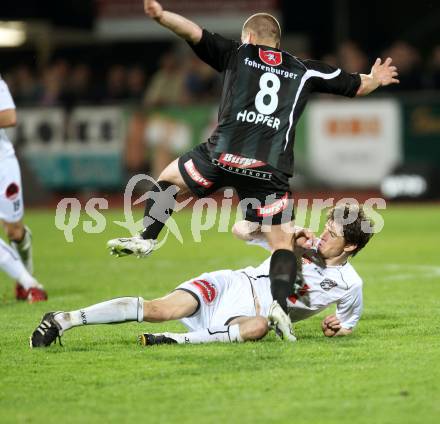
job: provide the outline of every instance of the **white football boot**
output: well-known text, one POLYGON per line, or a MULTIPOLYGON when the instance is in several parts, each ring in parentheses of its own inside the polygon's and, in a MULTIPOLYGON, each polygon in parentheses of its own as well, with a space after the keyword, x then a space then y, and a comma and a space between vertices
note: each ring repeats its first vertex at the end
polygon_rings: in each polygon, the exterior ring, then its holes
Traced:
POLYGON ((294 333, 291 321, 289 317, 283 310, 277 301, 273 301, 269 309, 268 318, 272 328, 274 329, 276 334, 283 340, 292 342, 296 342, 297 340, 294 333))
POLYGON ((119 257, 133 255, 139 258, 146 257, 153 251, 157 241, 152 239, 144 239, 138 235, 137 236, 126 238, 118 238, 107 241, 107 246, 110 251, 110 254, 119 257))

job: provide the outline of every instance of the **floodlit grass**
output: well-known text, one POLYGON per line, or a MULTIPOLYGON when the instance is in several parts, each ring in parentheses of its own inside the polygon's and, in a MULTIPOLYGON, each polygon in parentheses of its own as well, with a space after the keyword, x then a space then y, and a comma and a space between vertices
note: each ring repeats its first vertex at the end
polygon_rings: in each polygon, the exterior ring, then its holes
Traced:
POLYGON ((12 284, 4 274, 0 274, 0 382, 0 422, 83 423, 97 422, 212 423, 263 423, 270 422, 303 423, 437 423, 440 419, 440 301, 439 206, 407 207, 394 206, 385 211, 385 228, 353 262, 364 281, 364 315, 355 333, 347 338, 325 339, 319 329, 320 316, 297 324, 298 344, 280 343, 272 334, 258 343, 161 346, 145 349, 136 345, 136 336, 143 331, 181 331, 180 323, 91 326, 74 329, 63 336, 64 347, 57 346, 31 351, 27 339, 44 312, 52 310, 73 310, 108 298, 129 295, 151 298, 163 295, 181 282, 205 271, 256 265, 267 256, 265 251, 234 241, 231 235, 212 230, 203 234, 202 243, 195 243, 190 236, 190 217, 186 212, 175 215, 185 240, 182 246, 171 237, 165 247, 146 260, 130 258, 114 259, 106 252, 105 241, 126 232, 109 221, 122 219, 121 210, 107 215, 108 224, 103 234, 84 234, 79 228, 74 231, 74 243, 66 243, 62 233, 54 227, 54 212, 28 211, 25 220, 32 227, 37 276, 47 287, 50 296, 47 303, 31 305, 16 302, 12 295, 12 284))

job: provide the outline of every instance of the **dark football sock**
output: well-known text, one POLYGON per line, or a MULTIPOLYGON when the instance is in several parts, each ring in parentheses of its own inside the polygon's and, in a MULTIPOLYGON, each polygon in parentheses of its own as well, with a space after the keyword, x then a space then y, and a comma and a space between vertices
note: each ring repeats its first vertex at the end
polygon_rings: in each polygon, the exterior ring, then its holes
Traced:
POLYGON ((174 210, 178 187, 167 181, 159 181, 149 192, 150 194, 146 201, 143 224, 144 224, 144 229, 141 234, 143 239, 157 239, 162 229, 174 210))
POLYGON ((292 251, 283 249, 279 249, 274 252, 271 258, 269 275, 271 283, 271 291, 273 299, 277 301, 285 312, 287 312, 287 298, 294 293, 294 286, 297 270, 297 263, 295 254, 292 251))

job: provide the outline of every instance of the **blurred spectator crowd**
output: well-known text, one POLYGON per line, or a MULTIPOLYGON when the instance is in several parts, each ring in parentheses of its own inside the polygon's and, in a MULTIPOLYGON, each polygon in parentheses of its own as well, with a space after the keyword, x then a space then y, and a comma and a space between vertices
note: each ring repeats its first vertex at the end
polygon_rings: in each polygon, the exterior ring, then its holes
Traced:
MULTIPOLYGON (((382 88, 381 92, 385 90, 396 92, 426 90, 440 90, 440 45, 436 45, 427 59, 423 60, 419 51, 412 45, 404 41, 397 41, 381 53, 381 57, 384 61, 387 57, 393 58, 393 63, 398 69, 400 84, 382 88)), ((369 58, 361 48, 355 42, 347 41, 340 45, 335 53, 325 55, 322 60, 330 64, 340 67, 349 72, 368 73, 371 66, 376 58, 369 58)))
POLYGON ((2 74, 8 84, 17 106, 60 106, 70 108, 81 105, 92 104, 96 105, 105 104, 131 103, 137 106, 155 107, 173 105, 183 105, 204 101, 211 102, 215 100, 219 91, 219 77, 215 71, 192 55, 183 55, 179 52, 171 51, 165 53, 159 60, 158 70, 149 77, 141 65, 135 65, 127 66, 119 64, 110 65, 104 73, 94 71, 92 67, 86 63, 70 64, 66 59, 57 59, 39 71, 25 65, 20 65, 2 74))
MULTIPOLYGON (((18 106, 63 106, 67 108, 85 104, 108 104, 124 102, 147 107, 174 105, 184 105, 203 102, 212 102, 218 99, 220 85, 217 73, 190 53, 183 53, 172 50, 160 56, 157 71, 148 76, 141 65, 128 66, 117 64, 110 65, 104 73, 95 71, 88 63, 70 64, 67 60, 58 59, 39 71, 25 65, 19 65, 4 73, 3 77, 8 83, 18 106)), ((440 45, 436 46, 427 59, 423 60, 418 50, 406 42, 398 40, 382 53, 382 58, 391 57, 399 72, 400 85, 391 87, 392 92, 418 90, 440 90, 440 45)), ((370 58, 355 42, 348 41, 341 44, 335 52, 326 55, 320 59, 335 66, 341 67, 349 72, 358 72, 367 73, 375 58, 370 58)))

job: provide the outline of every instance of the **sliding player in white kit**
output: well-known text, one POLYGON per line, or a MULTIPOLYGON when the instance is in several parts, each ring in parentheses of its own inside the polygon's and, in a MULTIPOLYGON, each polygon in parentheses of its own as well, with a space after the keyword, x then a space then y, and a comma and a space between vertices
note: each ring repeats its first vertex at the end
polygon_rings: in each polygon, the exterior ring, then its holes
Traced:
MULTIPOLYGON (((262 339, 272 327, 284 339, 295 341, 290 321, 300 321, 318 313, 332 304, 336 304, 336 314, 327 316, 322 322, 322 331, 327 337, 349 335, 359 319, 362 311, 362 281, 354 269, 347 261, 367 244, 372 234, 363 231, 364 227, 372 230, 371 222, 365 216, 362 208, 354 205, 344 205, 330 211, 326 227, 322 234, 317 253, 306 248, 315 241, 313 233, 299 228, 293 235, 292 240, 296 251, 302 258, 302 273, 298 277, 296 294, 287 299, 289 318, 271 295, 269 273, 270 257, 257 267, 248 267, 237 271, 225 270, 207 273, 181 284, 172 292, 163 298, 147 301, 140 297, 126 297, 114 299, 71 312, 47 312, 29 340, 31 347, 49 346, 67 330, 80 325, 119 323, 130 321, 161 322, 179 319, 190 331, 183 333, 141 334, 140 343, 146 346, 158 344, 183 343, 236 342, 262 339)), ((234 231, 239 237, 248 240, 255 236, 262 237, 262 233, 250 235, 246 225, 235 224, 234 231)))
POLYGON ((13 146, 8 137, 4 128, 16 126, 16 114, 15 105, 6 83, 0 76, 0 219, 3 225, 11 246, 9 246, 0 238, 0 268, 16 281, 15 294, 17 300, 26 300, 31 303, 47 300, 47 295, 43 288, 32 275, 33 271, 31 231, 22 222, 24 210, 20 169, 13 146))

